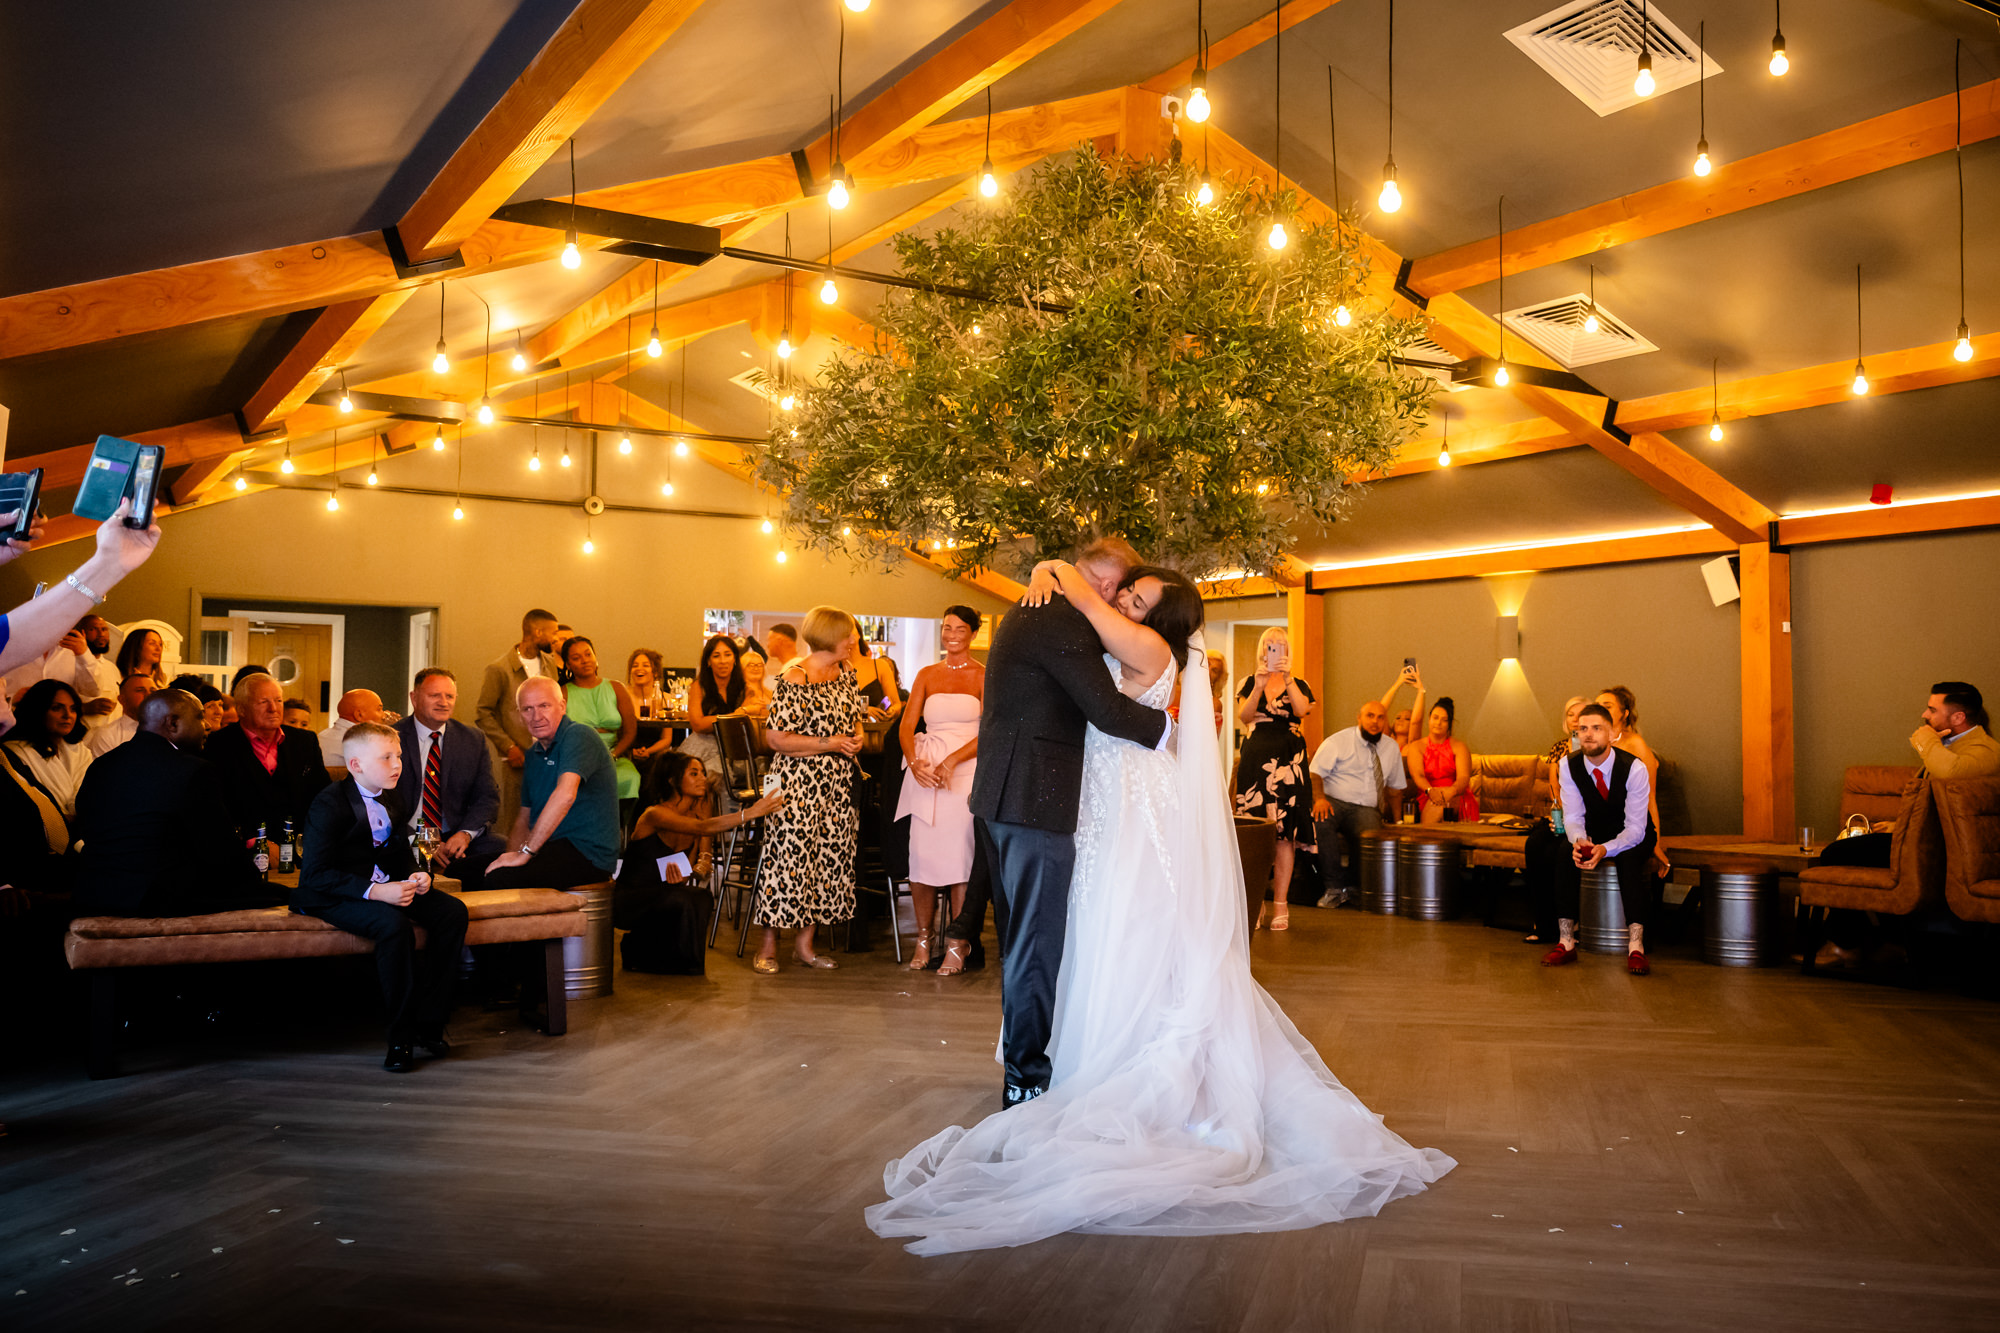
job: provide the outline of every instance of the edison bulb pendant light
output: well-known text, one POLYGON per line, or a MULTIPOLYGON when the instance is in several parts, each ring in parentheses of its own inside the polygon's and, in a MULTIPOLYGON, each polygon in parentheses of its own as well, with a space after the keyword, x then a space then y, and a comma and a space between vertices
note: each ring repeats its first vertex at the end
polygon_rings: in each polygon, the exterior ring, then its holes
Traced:
POLYGON ((442 452, 445 448, 445 441, 441 425, 439 425, 436 430, 431 446, 435 452, 442 452))
POLYGON ((353 402, 347 391, 343 388, 338 404, 338 410, 344 414, 353 412, 353 402))
POLYGON ((1693 165, 1693 173, 1699 177, 1706 177, 1711 173, 1712 165, 1710 160, 1707 142, 1704 138, 1698 142, 1697 156, 1693 165))
POLYGON ((494 410, 490 397, 482 396, 477 412, 477 419, 481 425, 492 425, 495 415, 494 410))
POLYGON ((1769 63, 1769 71, 1774 76, 1783 76, 1789 71, 1789 62, 1785 41, 1781 30, 1774 34, 1769 63))
POLYGON ((1494 377, 1494 383, 1496 387, 1504 387, 1510 383, 1511 376, 1504 358, 1498 362, 1494 377))
POLYGON ((646 349, 649 356, 656 359, 662 355, 663 347, 659 331, 656 325, 651 328, 646 349))
POLYGON ((566 241, 561 256, 562 267, 573 270, 580 268, 581 262, 581 255, 577 240, 577 233, 573 230, 566 233, 566 241))
POLYGON ((1352 313, 1344 303, 1338 306, 1334 314, 1334 323, 1340 327, 1349 327, 1352 322, 1352 313))
POLYGON ((1718 414, 1712 414, 1711 425, 1708 432, 1708 437, 1711 442, 1720 443, 1724 437, 1724 431, 1718 414))
POLYGON ((336 512, 341 508, 337 494, 330 493, 326 502, 326 509, 330 512, 336 512))
POLYGON ((774 530, 774 526, 772 522, 769 518, 765 518, 761 524, 761 531, 766 534, 771 534, 774 530))
POLYGON ((782 336, 776 348, 777 355, 782 359, 789 359, 793 353, 794 348, 787 332, 782 336))
POLYGON ((822 303, 830 305, 837 303, 839 293, 838 288, 833 276, 829 273, 819 290, 819 298, 822 303))
POLYGON ((456 521, 464 521, 465 513, 461 504, 455 504, 452 513, 452 518, 456 521))
POLYGON ((234 482, 234 488, 239 492, 247 490, 247 480, 239 473, 234 482))
POLYGON ((1858 360, 1855 367, 1855 374, 1851 386, 1851 392, 1856 396, 1866 395, 1870 389, 1870 384, 1866 376, 1864 363, 1858 360))
POLYGON ((1378 206, 1383 213, 1394 213, 1400 209, 1402 201, 1396 178, 1396 169, 1392 158, 1385 163, 1382 186, 1378 198, 1378 206))
POLYGON ((1639 54, 1639 72, 1632 77, 1632 91, 1643 97, 1651 97, 1653 93, 1653 52, 1642 50, 1639 54))
POLYGON ((684 458, 688 456, 689 452, 689 446, 685 440, 680 440, 675 442, 674 451, 675 456, 684 458))
POLYGON ((869 8, 870 0, 845 0, 846 7, 852 12, 859 13, 864 12, 869 8))
POLYGON ((1274 221, 1267 236, 1267 243, 1272 250, 1281 251, 1286 247, 1289 241, 1288 233, 1282 221, 1274 221))
POLYGON ((286 475, 290 475, 294 473, 295 469, 293 462, 288 453, 282 460, 280 466, 280 472, 286 475))
POLYGON ((536 444, 532 453, 528 464, 529 470, 538 472, 541 468, 541 461, 539 457, 539 448, 536 444))
POLYGON ((619 446, 619 452, 623 455, 630 455, 633 448, 632 442, 628 434, 621 438, 619 446))
POLYGON ((781 564, 786 563, 788 558, 787 553, 781 549, 775 553, 775 562, 781 564))
POLYGON ((1437 460, 1439 468, 1450 467, 1452 461, 1447 440, 1441 444, 1437 460))
POLYGON ((586 555, 590 555, 594 553, 595 548, 594 543, 591 539, 587 537, 582 544, 582 553, 586 555))
POLYGON ((795 395, 788 391, 782 395, 779 404, 781 410, 788 412, 794 409, 796 401, 795 395))
POLYGON ((827 193, 827 200, 830 207, 835 210, 843 210, 850 202, 850 190, 845 178, 844 169, 836 164, 827 193))
POLYGON ((371 468, 365 479, 365 485, 372 487, 379 485, 379 476, 372 464, 371 468))
POLYGON ((1185 106, 1185 112, 1191 123, 1202 124, 1208 120, 1212 111, 1212 104, 1206 92, 1206 84, 1208 72, 1205 68, 1198 68, 1194 71, 1191 91, 1185 106))
POLYGON ((525 351, 520 339, 520 335, 517 330, 517 344, 510 361, 511 369, 518 373, 527 371, 528 363, 525 351))
POLYGON ((1214 194, 1211 180, 1208 172, 1204 170, 1194 197, 1197 206, 1204 207, 1208 206, 1213 202, 1214 194))
POLYGON ((436 345, 432 366, 433 373, 444 374, 451 368, 445 341, 441 338, 436 345))
POLYGON ((1969 335, 1969 326, 1962 321, 1958 328, 1958 336, 1953 349, 1953 357, 1960 362, 1967 362, 1972 359, 1974 352, 1973 345, 1969 335))
POLYGON ((560 459, 560 465, 564 468, 570 468, 572 465, 572 460, 566 443, 560 459))
POLYGON ((1583 318, 1583 332, 1588 333, 1594 333, 1604 327, 1604 321, 1597 317, 1597 307, 1593 305, 1583 318))
POLYGON ((663 497, 671 497, 674 493, 674 486, 670 481, 662 484, 661 489, 661 493, 663 497))
POLYGON ((983 163, 978 188, 981 196, 989 199, 997 196, 999 187, 993 164, 989 158, 983 163))

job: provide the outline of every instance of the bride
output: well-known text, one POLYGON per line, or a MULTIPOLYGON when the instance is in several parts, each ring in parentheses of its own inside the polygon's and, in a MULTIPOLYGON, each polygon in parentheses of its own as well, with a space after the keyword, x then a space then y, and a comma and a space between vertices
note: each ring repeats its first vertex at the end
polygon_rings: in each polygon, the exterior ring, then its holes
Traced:
POLYGON ((1199 594, 1182 574, 1154 567, 1132 569, 1109 605, 1065 562, 1043 562, 1024 600, 1037 605, 1059 590, 1089 618, 1107 648, 1106 663, 1123 692, 1150 706, 1166 707, 1183 681, 1177 757, 1088 731, 1065 952, 1057 985, 1049 1091, 966 1128, 949 1127, 885 1168, 888 1201, 866 1209, 866 1222, 878 1235, 919 1238, 906 1248, 919 1255, 1023 1244, 1064 1232, 1189 1235, 1297 1229, 1368 1214, 1426 1187, 1457 1164, 1441 1151, 1412 1148, 1346 1089, 1249 973, 1245 886, 1225 795, 1201 650, 1199 594))

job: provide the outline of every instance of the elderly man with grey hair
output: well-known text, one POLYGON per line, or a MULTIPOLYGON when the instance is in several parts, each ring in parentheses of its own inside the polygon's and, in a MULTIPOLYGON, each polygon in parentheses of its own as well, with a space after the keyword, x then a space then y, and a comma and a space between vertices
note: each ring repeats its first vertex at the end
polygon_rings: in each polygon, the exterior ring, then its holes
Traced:
POLYGON ((490 863, 483 882, 487 889, 532 887, 567 888, 611 879, 618 852, 619 828, 616 772, 607 747, 595 731, 566 717, 565 693, 554 680, 533 676, 517 687, 516 704, 532 743, 524 754, 520 808, 507 841, 510 850, 490 863))
POLYGON ((275 836, 287 821, 297 830, 303 828, 305 815, 315 795, 330 782, 317 737, 309 730, 283 726, 283 690, 269 674, 257 673, 243 677, 230 692, 239 720, 211 734, 204 748, 204 757, 218 770, 232 818, 246 837, 261 825, 275 836))

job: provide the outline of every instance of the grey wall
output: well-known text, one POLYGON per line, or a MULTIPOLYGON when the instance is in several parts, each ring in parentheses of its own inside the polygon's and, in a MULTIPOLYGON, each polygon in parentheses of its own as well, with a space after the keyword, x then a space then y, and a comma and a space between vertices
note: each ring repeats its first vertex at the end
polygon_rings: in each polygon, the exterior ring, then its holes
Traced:
POLYGON ((1798 548, 1793 555, 1794 667, 1798 800, 1800 819, 1823 833, 1834 825, 1842 770, 1853 763, 1915 764, 1908 738, 1918 724, 1932 682, 1962 678, 1981 688, 1992 709, 2000 693, 2000 531, 1978 530, 1798 548))

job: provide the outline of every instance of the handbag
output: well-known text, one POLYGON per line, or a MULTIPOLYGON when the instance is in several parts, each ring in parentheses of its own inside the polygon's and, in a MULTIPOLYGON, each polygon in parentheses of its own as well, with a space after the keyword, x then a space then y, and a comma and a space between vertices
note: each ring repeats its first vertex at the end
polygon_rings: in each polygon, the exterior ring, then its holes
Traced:
POLYGON ((1848 817, 1842 828, 1836 835, 1836 840, 1844 839, 1866 835, 1871 832, 1871 824, 1866 815, 1857 811, 1848 817))

